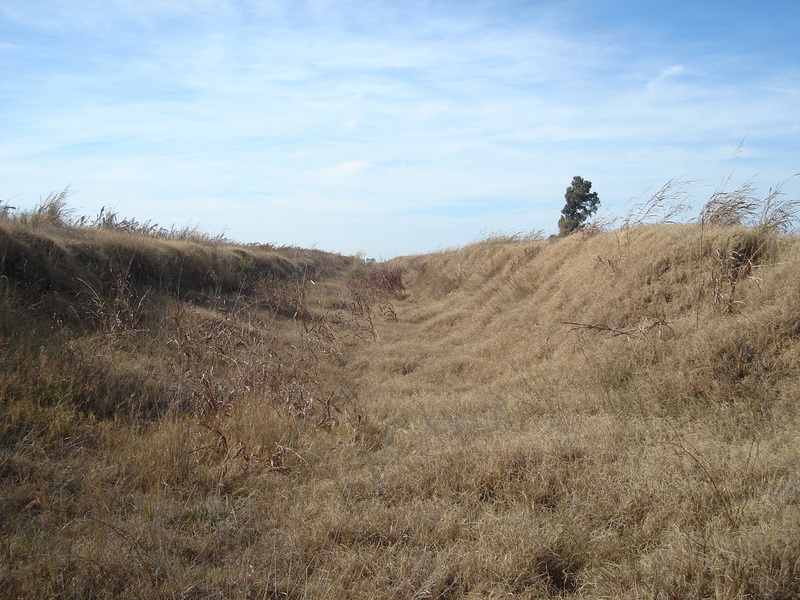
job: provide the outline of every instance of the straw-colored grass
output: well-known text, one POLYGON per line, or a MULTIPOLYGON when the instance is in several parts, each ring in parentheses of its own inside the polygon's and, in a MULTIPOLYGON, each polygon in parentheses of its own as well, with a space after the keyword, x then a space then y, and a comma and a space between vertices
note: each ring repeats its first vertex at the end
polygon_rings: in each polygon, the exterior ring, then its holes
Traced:
POLYGON ((297 248, 243 247, 217 240, 187 242, 142 232, 0 221, 0 598, 88 598, 792 598, 800 595, 800 418, 800 242, 774 228, 713 225, 640 225, 549 241, 496 236, 460 249, 393 260, 384 266, 297 248))

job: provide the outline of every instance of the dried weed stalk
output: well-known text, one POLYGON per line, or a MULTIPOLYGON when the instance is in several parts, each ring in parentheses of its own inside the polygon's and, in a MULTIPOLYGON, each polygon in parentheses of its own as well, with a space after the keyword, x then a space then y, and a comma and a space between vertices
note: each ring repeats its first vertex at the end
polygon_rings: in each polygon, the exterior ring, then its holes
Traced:
POLYGON ((239 308, 230 314, 202 309, 178 307, 173 319, 176 329, 172 345, 180 350, 183 360, 180 369, 178 396, 183 407, 195 416, 214 441, 204 448, 214 450, 222 459, 221 468, 226 474, 229 463, 237 459, 245 471, 254 463, 269 464, 272 470, 283 472, 302 463, 278 460, 275 453, 266 456, 259 442, 243 437, 238 421, 248 405, 273 416, 269 419, 294 430, 296 435, 308 427, 331 430, 346 422, 357 427, 361 418, 355 394, 331 387, 321 374, 322 360, 336 353, 332 347, 337 338, 323 319, 304 321, 296 343, 278 336, 268 325, 252 318, 250 305, 239 303, 239 308), (326 353, 316 353, 326 332, 334 338, 327 338, 326 353))
POLYGON ((675 332, 665 319, 651 317, 645 322, 632 329, 618 329, 599 322, 594 324, 565 321, 561 323, 571 326, 570 331, 578 331, 599 332, 612 338, 623 337, 636 343, 645 342, 652 352, 651 356, 653 360, 658 350, 657 342, 675 337, 675 332))
POLYGON ((611 327, 601 323, 593 324, 564 321, 563 324, 573 326, 570 331, 576 331, 580 330, 606 333, 611 337, 617 337, 621 336, 631 339, 643 339, 650 341, 649 335, 654 331, 657 339, 663 339, 667 332, 674 337, 674 332, 667 322, 663 319, 659 318, 651 318, 650 322, 633 329, 624 330, 611 327))
POLYGON ((700 212, 699 220, 702 226, 746 226, 772 233, 789 233, 795 230, 800 210, 800 199, 782 199, 784 186, 797 174, 770 189, 766 197, 760 199, 756 194, 754 179, 750 179, 731 192, 725 191, 725 186, 730 180, 730 175, 716 190, 700 212))
POLYGON ((800 212, 800 199, 785 199, 780 197, 784 195, 783 188, 793 177, 797 177, 800 173, 784 181, 774 188, 769 190, 768 195, 763 200, 758 222, 758 227, 763 230, 779 233, 791 233, 796 230, 796 226, 800 212))
POLYGON ((670 180, 646 200, 637 202, 622 219, 621 228, 625 230, 647 224, 666 224, 675 223, 677 217, 691 208, 687 201, 698 182, 693 181, 670 180))
POLYGON ((377 308, 378 315, 390 320, 397 321, 397 315, 392 302, 393 299, 399 300, 405 298, 405 287, 403 283, 404 269, 400 267, 383 266, 357 272, 349 279, 349 288, 351 300, 350 307, 351 313, 357 318, 364 318, 366 322, 366 328, 376 341, 378 336, 375 326, 375 315, 373 307, 377 308))
POLYGON ((700 212, 699 218, 702 225, 707 226, 734 226, 752 223, 761 211, 761 203, 755 195, 754 179, 750 179, 733 191, 725 191, 724 185, 717 188, 700 212))
POLYGON ((738 301, 735 298, 738 283, 750 275, 755 268, 758 251, 752 253, 746 249, 735 249, 725 250, 716 247, 713 258, 714 264, 711 274, 712 303, 724 314, 731 314, 738 301))
POLYGON ((86 287, 90 293, 89 311, 97 322, 104 333, 111 334, 136 331, 145 316, 145 306, 149 292, 139 293, 132 281, 131 266, 132 260, 125 266, 110 267, 109 276, 110 281, 105 292, 96 290, 85 280, 78 278, 86 287))

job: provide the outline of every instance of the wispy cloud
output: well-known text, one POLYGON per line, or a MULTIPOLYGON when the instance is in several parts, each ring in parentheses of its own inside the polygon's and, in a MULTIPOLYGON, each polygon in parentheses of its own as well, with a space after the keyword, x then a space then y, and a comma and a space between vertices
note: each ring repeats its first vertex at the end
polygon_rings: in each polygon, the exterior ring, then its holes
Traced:
MULTIPOLYGON (((739 159, 743 178, 759 173, 766 187, 794 173, 798 162, 798 66, 788 58, 799 45, 787 30, 780 52, 764 50, 763 35, 732 45, 725 31, 692 33, 689 3, 672 3, 671 11, 653 15, 638 7, 624 12, 605 2, 347 2, 107 2, 33 3, 9 0, 0 7, 0 59, 8 84, 0 88, 0 110, 5 116, 0 151, 0 194, 35 199, 72 181, 77 201, 91 210, 113 201, 122 212, 169 223, 190 216, 243 241, 277 241, 351 252, 380 241, 375 253, 394 254, 439 247, 444 239, 470 241, 483 229, 553 228, 570 178, 579 173, 593 180, 605 205, 611 207, 673 177, 720 178, 738 141, 747 135, 751 153, 739 159), (336 214, 350 224, 369 218, 362 233, 329 227, 336 214)), ((744 20, 753 24, 776 17, 766 11, 744 20)))
POLYGON ((370 162, 361 160, 350 160, 321 170, 322 180, 329 183, 343 183, 352 178, 353 175, 371 167, 372 165, 370 162))
POLYGON ((648 91, 652 92, 655 91, 658 86, 667 80, 678 77, 685 72, 685 68, 680 65, 674 65, 669 67, 662 69, 654 79, 648 83, 648 91))

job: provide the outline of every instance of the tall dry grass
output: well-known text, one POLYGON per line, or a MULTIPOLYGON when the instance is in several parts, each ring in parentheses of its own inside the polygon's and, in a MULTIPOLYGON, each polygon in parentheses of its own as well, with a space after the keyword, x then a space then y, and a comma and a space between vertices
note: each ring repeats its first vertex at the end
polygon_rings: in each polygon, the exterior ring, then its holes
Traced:
POLYGON ((310 251, 182 242, 108 230, 2 226, 0 296, 0 440, 0 595, 4 597, 115 598, 791 598, 800 595, 800 512, 798 411, 800 350, 800 243, 775 228, 705 224, 637 226, 550 241, 494 236, 468 247, 373 265, 310 251))

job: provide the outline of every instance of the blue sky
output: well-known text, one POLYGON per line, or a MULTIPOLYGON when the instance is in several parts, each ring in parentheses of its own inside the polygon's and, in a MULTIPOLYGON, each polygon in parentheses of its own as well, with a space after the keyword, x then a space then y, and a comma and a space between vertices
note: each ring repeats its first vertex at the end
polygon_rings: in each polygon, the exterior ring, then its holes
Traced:
MULTIPOLYGON (((191 225, 241 241, 287 244, 386 258, 463 245, 493 232, 556 231, 565 189, 576 174, 592 181, 606 217, 625 212, 633 200, 673 179, 696 180, 693 216, 718 184, 732 173, 730 188, 753 177, 763 193, 800 171, 800 1, 628 1, 220 0, 2 0, 0 12, 0 201, 29 208, 49 193, 70 186, 77 213, 92 216, 108 205, 122 215, 166 225, 191 225)), ((785 185, 786 197, 800 198, 800 176, 785 185)))

